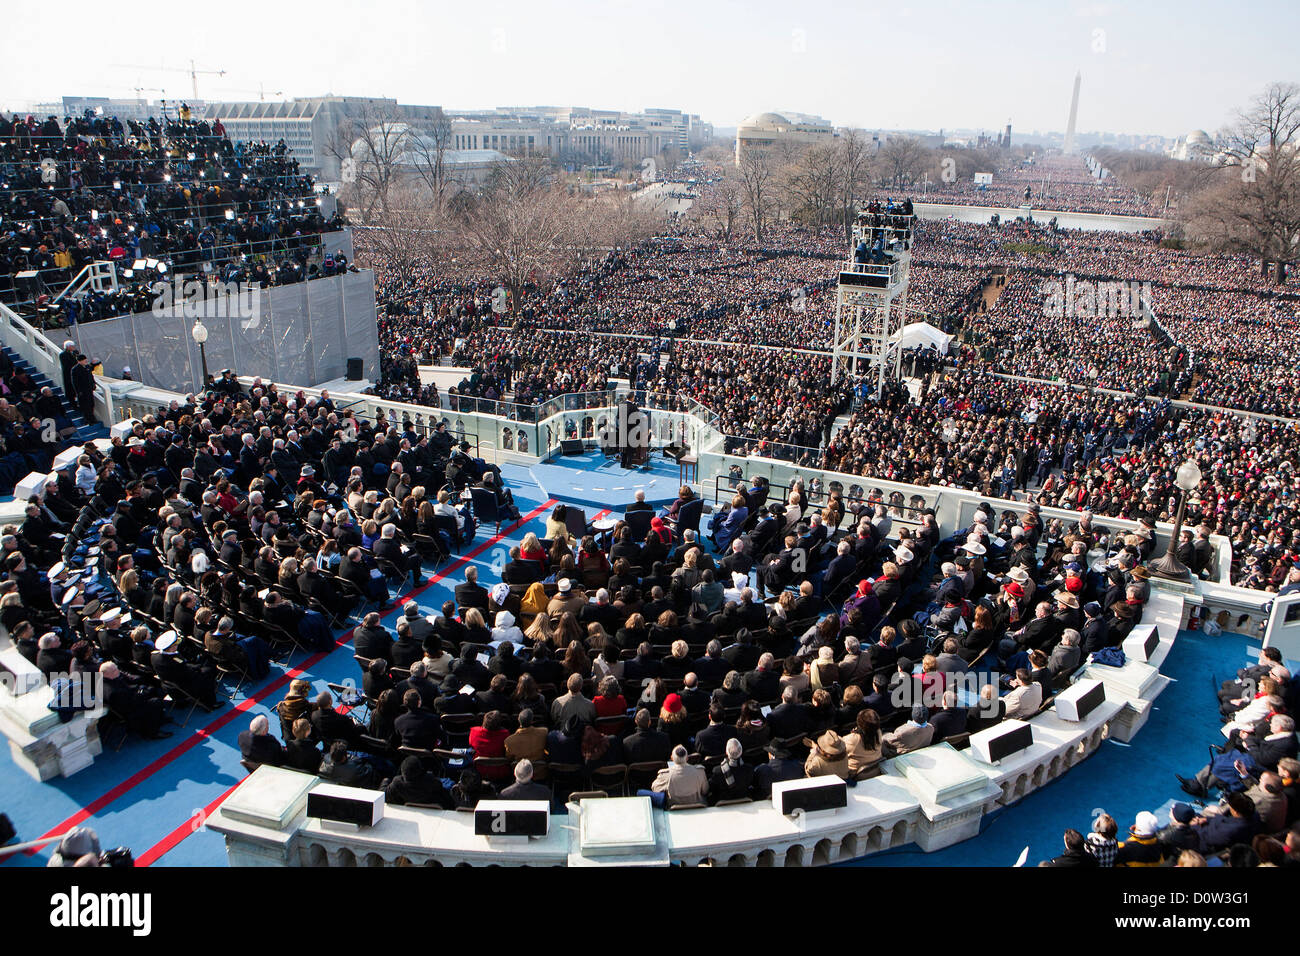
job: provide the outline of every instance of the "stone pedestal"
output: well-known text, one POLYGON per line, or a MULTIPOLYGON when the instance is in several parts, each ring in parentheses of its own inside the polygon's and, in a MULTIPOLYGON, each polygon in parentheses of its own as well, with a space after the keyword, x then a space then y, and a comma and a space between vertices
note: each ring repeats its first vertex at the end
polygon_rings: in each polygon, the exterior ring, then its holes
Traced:
POLYGON ((922 815, 915 833, 915 841, 926 852, 938 850, 977 835, 985 804, 1000 794, 999 789, 990 782, 986 774, 967 757, 946 742, 896 757, 886 772, 902 777, 919 798, 922 815))

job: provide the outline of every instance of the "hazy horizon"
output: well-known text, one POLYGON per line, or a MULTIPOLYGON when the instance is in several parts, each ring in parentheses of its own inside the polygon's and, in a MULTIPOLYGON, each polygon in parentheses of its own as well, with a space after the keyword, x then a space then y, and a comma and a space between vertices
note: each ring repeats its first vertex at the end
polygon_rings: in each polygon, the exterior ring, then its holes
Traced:
POLYGON ((1300 23, 1300 11, 1277 0, 1252 3, 1250 16, 1227 16, 1208 3, 960 2, 843 4, 724 0, 706 5, 608 0, 521 6, 493 0, 472 9, 402 0, 364 9, 326 0, 303 12, 233 0, 182 29, 182 15, 122 25, 131 42, 103 44, 102 5, 73 0, 22 12, 22 26, 0 39, 6 69, 0 100, 6 107, 55 101, 65 95, 180 100, 192 98, 189 61, 225 76, 199 75, 199 97, 208 100, 256 100, 261 86, 268 100, 323 95, 382 96, 457 110, 548 104, 636 111, 660 106, 698 114, 718 127, 734 127, 748 114, 785 109, 820 115, 837 126, 889 129, 1000 130, 1009 119, 1019 131, 1061 132, 1065 126, 1074 73, 1083 73, 1078 123, 1079 132, 1175 137, 1197 128, 1214 133, 1272 81, 1293 79, 1296 64, 1289 43, 1300 23), (52 48, 65 61, 50 69, 52 48))

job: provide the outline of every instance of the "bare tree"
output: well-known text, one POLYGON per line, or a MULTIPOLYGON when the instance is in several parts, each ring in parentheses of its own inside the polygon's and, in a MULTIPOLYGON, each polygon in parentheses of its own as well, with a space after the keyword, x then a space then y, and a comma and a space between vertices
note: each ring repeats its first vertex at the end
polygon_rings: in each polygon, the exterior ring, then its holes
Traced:
POLYGON ((815 144, 802 151, 792 163, 781 170, 781 189, 793 217, 815 226, 830 225, 842 218, 844 198, 841 164, 843 157, 841 147, 837 144, 815 144))
POLYGON ((602 241, 589 197, 580 196, 559 181, 552 166, 542 157, 507 160, 494 165, 480 196, 460 205, 459 234, 462 248, 486 274, 496 276, 510 293, 511 309, 518 309, 527 286, 533 284, 541 287, 585 264, 602 241))
POLYGON ((449 231, 444 217, 429 201, 423 190, 397 187, 390 192, 388 209, 376 217, 372 224, 356 227, 359 264, 381 263, 404 280, 413 280, 446 262, 454 248, 455 236, 449 231))
POLYGON ((393 185, 410 137, 408 124, 395 109, 385 104, 366 101, 355 108, 326 139, 325 152, 340 162, 345 193, 362 212, 363 219, 369 221, 377 207, 387 210, 389 192, 393 185))
POLYGON ((1224 168, 1214 188, 1206 191, 1189 212, 1189 230, 1211 237, 1219 247, 1238 251, 1260 258, 1263 275, 1275 264, 1274 281, 1279 284, 1285 280, 1285 263, 1295 259, 1300 236, 1300 157, 1295 139, 1300 132, 1300 85, 1279 82, 1271 84, 1247 109, 1238 113, 1236 123, 1221 134, 1224 168))
POLYGON ((843 223, 846 241, 851 241, 856 198, 865 193, 869 186, 872 155, 870 143, 860 130, 848 129, 843 132, 838 143, 840 185, 843 223))
POLYGON ((453 140, 451 121, 440 107, 436 107, 432 116, 416 125, 407 143, 407 152, 414 175, 428 188, 434 204, 438 209, 442 208, 452 192, 457 191, 460 185, 448 168, 446 154, 453 140))
POLYGON ((745 203, 755 234, 756 241, 762 243, 764 235, 764 227, 772 212, 775 174, 777 166, 774 156, 766 149, 752 146, 741 152, 737 173, 745 203))
POLYGON ((887 179, 895 189, 910 184, 923 172, 928 158, 928 151, 917 138, 906 136, 891 136, 880 150, 877 158, 882 179, 887 179))
POLYGON ((736 225, 744 209, 745 201, 744 187, 735 166, 725 160, 719 181, 704 184, 701 188, 700 199, 692 206, 692 213, 705 228, 716 229, 718 235, 726 244, 731 241, 736 225))

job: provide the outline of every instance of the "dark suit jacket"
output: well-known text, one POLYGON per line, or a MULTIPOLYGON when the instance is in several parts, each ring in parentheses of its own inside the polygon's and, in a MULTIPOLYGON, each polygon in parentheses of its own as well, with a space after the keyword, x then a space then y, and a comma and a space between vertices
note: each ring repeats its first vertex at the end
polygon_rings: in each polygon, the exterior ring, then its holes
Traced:
POLYGON ((727 741, 738 736, 736 728, 724 723, 716 725, 711 724, 698 731, 695 740, 694 752, 709 756, 720 756, 724 754, 727 741))
POLYGON ((431 749, 437 746, 442 736, 440 720, 435 713, 422 709, 400 715, 394 722, 394 727, 401 740, 403 746, 425 749, 431 749))
POLYGON ((480 585, 463 582, 455 587, 454 596, 457 606, 461 608, 478 608, 486 611, 488 607, 488 590, 480 585))
POLYGON ((244 730, 238 736, 238 742, 242 756, 251 761, 276 766, 280 766, 284 761, 284 750, 276 739, 268 734, 256 735, 250 730, 244 730))
POLYGON ((644 731, 638 731, 622 739, 627 763, 635 763, 667 760, 672 748, 672 742, 666 734, 652 728, 644 731))
POLYGON ((767 719, 768 725, 774 739, 786 739, 808 732, 811 727, 812 723, 805 706, 796 701, 792 703, 783 703, 774 708, 767 719))
POLYGON ((931 712, 930 723, 934 728, 933 740, 940 741, 950 736, 962 733, 966 730, 968 711, 962 707, 957 707, 950 709, 939 709, 931 712))

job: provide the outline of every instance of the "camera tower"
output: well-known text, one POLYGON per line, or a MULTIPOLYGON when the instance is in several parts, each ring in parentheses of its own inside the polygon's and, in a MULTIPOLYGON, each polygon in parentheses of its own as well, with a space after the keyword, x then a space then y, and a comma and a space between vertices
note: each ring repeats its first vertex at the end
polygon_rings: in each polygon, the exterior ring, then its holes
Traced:
POLYGON ((852 243, 838 280, 832 374, 833 383, 845 377, 852 381, 862 376, 874 376, 875 382, 874 394, 879 397, 887 379, 901 378, 901 351, 892 340, 905 324, 906 304, 915 215, 882 211, 859 212, 854 222, 852 243))

